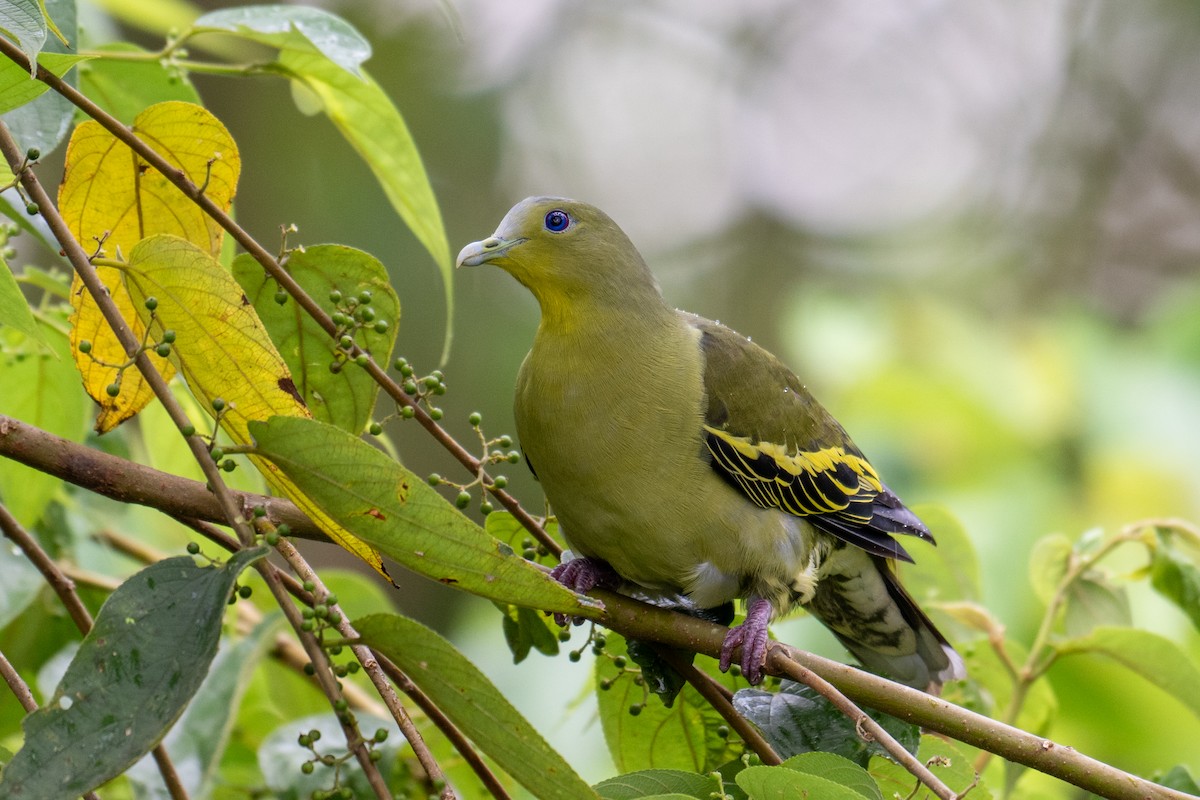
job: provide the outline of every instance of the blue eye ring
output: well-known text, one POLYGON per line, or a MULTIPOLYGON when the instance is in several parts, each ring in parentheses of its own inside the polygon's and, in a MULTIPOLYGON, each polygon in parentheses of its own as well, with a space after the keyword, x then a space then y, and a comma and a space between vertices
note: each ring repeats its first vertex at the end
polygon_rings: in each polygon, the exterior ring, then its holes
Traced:
POLYGON ((570 225, 572 221, 570 215, 558 208, 547 213, 544 219, 545 228, 552 233, 559 233, 565 231, 570 225))

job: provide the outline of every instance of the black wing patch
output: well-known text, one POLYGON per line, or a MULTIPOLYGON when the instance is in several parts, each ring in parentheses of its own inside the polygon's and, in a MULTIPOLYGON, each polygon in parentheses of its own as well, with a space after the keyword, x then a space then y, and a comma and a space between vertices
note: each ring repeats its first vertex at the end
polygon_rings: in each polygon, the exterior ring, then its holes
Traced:
POLYGON ((929 531, 879 479, 873 467, 862 457, 839 447, 831 447, 809 452, 788 453, 782 445, 763 442, 758 443, 706 425, 706 444, 713 457, 713 466, 723 477, 743 491, 750 500, 761 507, 777 509, 806 519, 816 527, 874 555, 912 562, 912 558, 890 534, 914 535, 932 541, 929 531))

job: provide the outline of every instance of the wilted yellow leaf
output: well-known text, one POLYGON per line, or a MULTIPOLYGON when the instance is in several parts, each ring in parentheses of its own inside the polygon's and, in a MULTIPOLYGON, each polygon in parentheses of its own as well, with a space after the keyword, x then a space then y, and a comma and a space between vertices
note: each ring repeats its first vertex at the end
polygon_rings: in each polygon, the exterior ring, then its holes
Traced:
MULTIPOLYGON (((286 363, 277 351, 256 312, 236 281, 211 255, 191 242, 169 235, 154 235, 133 246, 125 271, 125 283, 144 324, 159 338, 164 330, 173 330, 176 338, 170 358, 207 409, 219 397, 225 404, 220 420, 222 429, 236 444, 253 444, 247 425, 252 420, 267 421, 273 416, 312 417, 294 384, 286 363), (157 301, 153 320, 145 307, 145 300, 152 297, 157 301)), ((250 459, 275 491, 289 498, 316 522, 332 539, 386 576, 379 553, 358 539, 315 505, 273 463, 252 454, 250 459)))
MULTIPOLYGON (((64 178, 59 194, 59 209, 72 232, 86 249, 101 250, 111 258, 128 253, 138 241, 153 234, 166 233, 182 237, 214 255, 220 252, 223 230, 162 176, 97 123, 89 120, 77 127, 68 146, 64 178)), ((174 101, 153 105, 136 117, 131 130, 197 184, 205 187, 205 194, 223 209, 230 209, 240 171, 240 158, 235 144, 222 123, 201 106, 174 101)), ((95 427, 102 433, 139 412, 154 396, 136 368, 123 371, 119 396, 109 397, 105 388, 116 381, 118 370, 108 364, 123 364, 128 357, 77 276, 72 287, 72 348, 87 391, 102 408, 95 427), (89 354, 79 353, 79 342, 88 341, 93 345, 89 354)), ((99 275, 136 336, 141 339, 145 330, 117 270, 100 266, 99 275)), ((151 356, 168 379, 172 370, 168 362, 151 356)))

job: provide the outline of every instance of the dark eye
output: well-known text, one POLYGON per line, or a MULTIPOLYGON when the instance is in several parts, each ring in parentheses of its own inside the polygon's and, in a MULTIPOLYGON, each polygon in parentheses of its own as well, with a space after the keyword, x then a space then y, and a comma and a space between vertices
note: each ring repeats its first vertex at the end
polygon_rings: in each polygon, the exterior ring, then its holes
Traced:
POLYGON ((555 233, 562 232, 570 225, 571 219, 567 213, 561 210, 552 210, 546 214, 544 221, 546 229, 555 233))

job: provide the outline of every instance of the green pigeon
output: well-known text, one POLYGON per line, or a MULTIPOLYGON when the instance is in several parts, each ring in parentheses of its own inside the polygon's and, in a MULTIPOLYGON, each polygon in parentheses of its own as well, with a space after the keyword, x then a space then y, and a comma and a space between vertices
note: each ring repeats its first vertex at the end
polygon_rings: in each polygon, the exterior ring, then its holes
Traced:
POLYGON ((722 324, 669 307, 642 256, 621 229, 599 208, 564 198, 532 197, 513 206, 492 236, 464 247, 458 257, 458 266, 496 265, 529 289, 540 305, 541 317, 532 348, 519 370, 515 394, 515 419, 520 445, 557 518, 574 558, 556 567, 554 577, 577 592, 601 586, 664 596, 683 595, 701 609, 720 607, 739 597, 746 601, 746 619, 727 633, 719 659, 723 671, 738 657, 745 676, 754 684, 763 678, 769 622, 799 605, 819 619, 866 668, 914 687, 936 692, 943 682, 964 676, 962 660, 898 581, 895 561, 913 561, 896 537, 934 541, 927 528, 884 483, 841 426, 778 358, 722 324))

